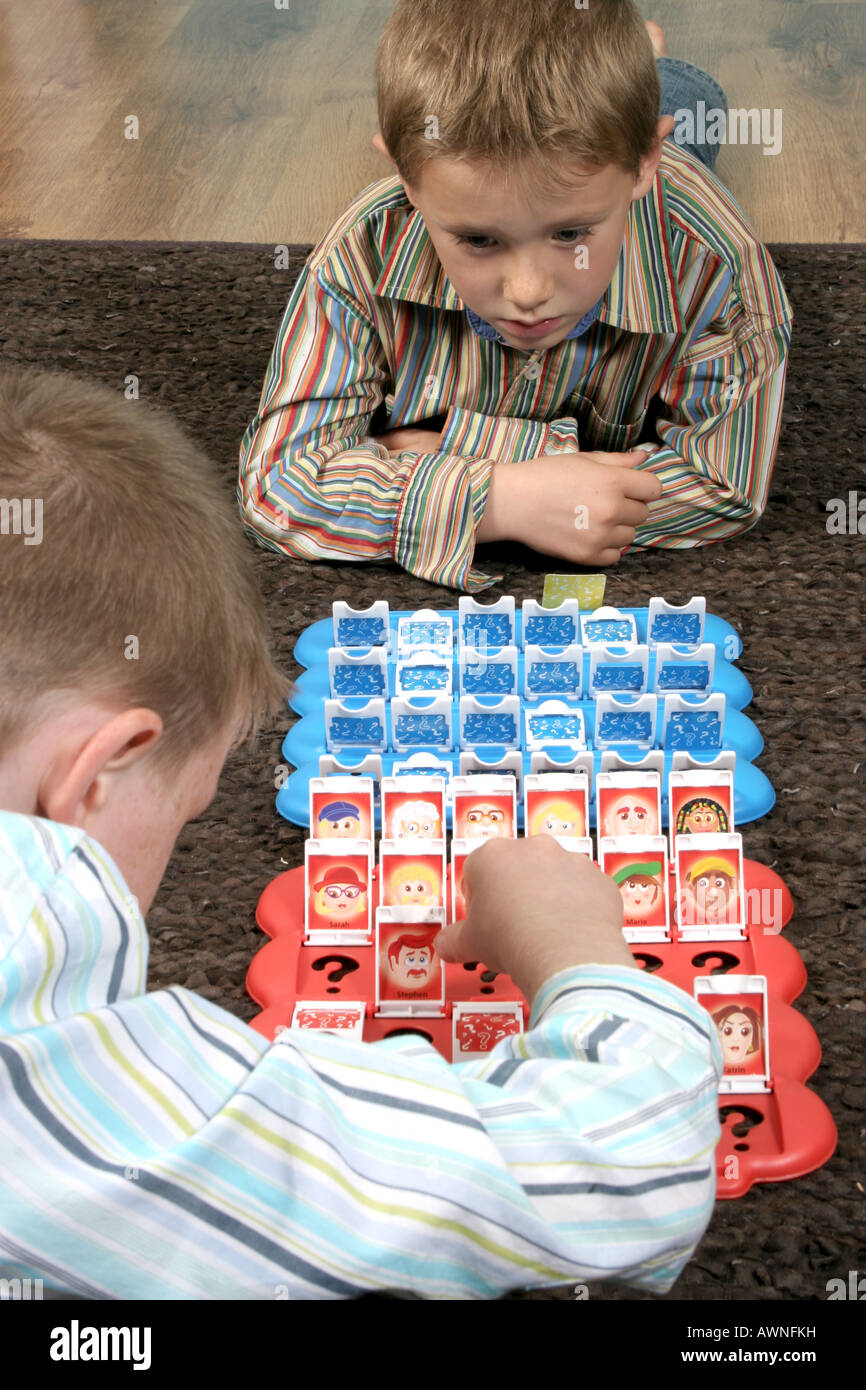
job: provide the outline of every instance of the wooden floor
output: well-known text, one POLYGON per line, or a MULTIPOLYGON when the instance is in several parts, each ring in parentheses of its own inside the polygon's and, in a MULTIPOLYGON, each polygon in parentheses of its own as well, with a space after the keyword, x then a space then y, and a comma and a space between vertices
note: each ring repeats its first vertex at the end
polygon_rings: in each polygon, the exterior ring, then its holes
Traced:
MULTIPOLYGON (((315 242, 359 188, 391 171, 369 144, 376 127, 373 74, 376 41, 392 0, 28 0, 5 0, 0 13, 0 236, 36 238, 315 242)), ((866 242, 863 152, 864 3, 854 0, 645 0, 644 13, 665 26, 670 53, 708 68, 725 87, 731 106, 782 109, 782 152, 766 157, 759 145, 723 147, 717 167, 765 241, 866 242)))

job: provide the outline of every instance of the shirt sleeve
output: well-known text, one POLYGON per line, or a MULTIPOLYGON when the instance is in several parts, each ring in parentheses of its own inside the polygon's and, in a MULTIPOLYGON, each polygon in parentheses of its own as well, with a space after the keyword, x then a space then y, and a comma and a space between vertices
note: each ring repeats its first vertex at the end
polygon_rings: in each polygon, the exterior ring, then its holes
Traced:
POLYGON ((370 561, 392 558, 412 573, 450 587, 479 589, 495 581, 472 568, 476 528, 485 508, 492 459, 453 451, 391 453, 368 437, 371 422, 390 385, 385 350, 373 319, 349 285, 335 283, 323 265, 314 270, 308 262, 293 290, 269 363, 257 416, 246 430, 241 446, 238 496, 247 530, 268 548, 301 558, 370 561))
POLYGON ((10 1265, 68 1291, 102 1297, 335 1299, 385 1289, 439 1299, 486 1299, 514 1289, 615 1278, 660 1292, 669 1288, 702 1235, 714 1205, 720 1053, 710 1020, 695 1002, 669 984, 625 967, 581 967, 558 973, 538 994, 528 1033, 502 1040, 486 1059, 450 1066, 421 1038, 396 1037, 370 1046, 327 1033, 288 1031, 273 1045, 215 1005, 180 988, 126 1000, 36 1028, 0 1044, 0 1185, 4 1193, 0 1249, 10 1265))
POLYGON ((734 298, 728 272, 723 296, 717 283, 694 318, 692 331, 660 390, 660 410, 656 425, 660 449, 639 465, 655 473, 663 482, 662 498, 650 505, 648 521, 637 530, 635 547, 687 548, 732 537, 755 525, 765 509, 780 430, 791 321, 771 323, 750 317, 734 298), (733 306, 720 312, 720 299, 733 306))

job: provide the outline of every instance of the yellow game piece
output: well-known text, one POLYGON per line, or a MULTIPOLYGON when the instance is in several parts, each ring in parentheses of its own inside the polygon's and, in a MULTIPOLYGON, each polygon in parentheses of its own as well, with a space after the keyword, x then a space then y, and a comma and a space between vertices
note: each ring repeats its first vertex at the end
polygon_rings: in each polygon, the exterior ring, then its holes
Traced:
POLYGON ((544 581, 542 607, 549 608, 558 607, 565 599, 578 598, 581 611, 592 611, 603 604, 606 581, 606 574, 546 574, 544 581))

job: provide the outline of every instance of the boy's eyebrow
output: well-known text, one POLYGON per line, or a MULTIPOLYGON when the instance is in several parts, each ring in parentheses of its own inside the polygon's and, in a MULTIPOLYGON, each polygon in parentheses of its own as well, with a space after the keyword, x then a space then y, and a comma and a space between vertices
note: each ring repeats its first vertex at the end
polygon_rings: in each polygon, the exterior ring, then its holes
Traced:
MULTIPOLYGON (((597 212, 568 219, 559 219, 542 229, 544 234, 558 230, 570 229, 593 225, 603 220, 607 216, 607 212, 597 212)), ((450 226, 443 222, 439 224, 444 231, 452 235, 471 236, 501 235, 498 229, 489 226, 479 227, 471 227, 466 224, 458 224, 450 226)))

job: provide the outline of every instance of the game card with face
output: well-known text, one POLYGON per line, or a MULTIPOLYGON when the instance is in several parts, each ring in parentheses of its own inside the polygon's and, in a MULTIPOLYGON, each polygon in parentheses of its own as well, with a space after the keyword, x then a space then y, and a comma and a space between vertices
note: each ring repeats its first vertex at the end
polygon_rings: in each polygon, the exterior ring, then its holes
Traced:
POLYGON ((526 776, 524 787, 524 827, 526 836, 547 835, 563 841, 584 838, 588 833, 588 780, 585 775, 551 773, 526 776))
POLYGON ((372 841, 374 837, 374 821, 373 817, 374 785, 372 777, 311 777, 309 784, 310 806, 310 838, 322 841, 331 839, 372 841))
POLYGON ((344 1001, 300 1000, 295 1003, 291 1025, 291 1029, 317 1029, 335 1031, 346 1037, 361 1041, 365 1014, 365 1005, 363 1001, 344 1001))
POLYGON ((728 834, 734 832, 734 818, 733 773, 727 769, 707 772, 687 771, 671 771, 669 778, 669 825, 672 849, 678 835, 728 834))
POLYGON ((487 1055, 504 1038, 524 1031, 523 1009, 519 1003, 492 1003, 454 1003, 452 1014, 452 1061, 456 1062, 487 1055))
POLYGON ((370 888, 372 846, 369 841, 308 840, 305 844, 305 920, 307 944, 369 943, 372 927, 370 888))
POLYGON ((458 839, 483 840, 494 838, 513 838, 516 834, 516 791, 514 779, 509 776, 476 775, 469 777, 458 777, 453 780, 454 811, 453 832, 458 839))
POLYGON ((632 835, 660 835, 662 826, 660 778, 656 772, 617 772, 600 772, 596 778, 597 832, 600 837, 618 837, 632 835))
POLYGON ((679 835, 675 840, 677 895, 677 920, 680 936, 687 940, 742 939, 745 935, 742 837, 738 834, 723 835, 679 835))
POLYGON ((379 898, 381 905, 405 908, 444 906, 445 865, 444 842, 421 842, 382 840, 380 844, 379 869, 379 898))
POLYGON ((740 1092, 771 1090, 766 976, 726 975, 698 977, 693 981, 696 1000, 710 1013, 717 1030, 724 1061, 724 1071, 719 1091, 740 1092))
POLYGON ((651 837, 629 836, 614 839, 602 838, 599 842, 599 862, 603 872, 617 884, 622 898, 624 935, 628 941, 664 941, 669 939, 668 866, 666 837, 660 835, 651 837))
POLYGON ((443 778, 433 777, 383 777, 382 790, 383 820, 383 837, 394 841, 417 840, 443 841, 445 834, 445 782, 443 778))
POLYGON ((444 908, 403 908, 383 906, 376 911, 376 1005, 378 1014, 443 1014, 445 998, 445 977, 444 966, 436 951, 436 939, 444 924, 444 908))

